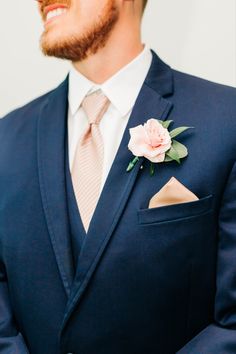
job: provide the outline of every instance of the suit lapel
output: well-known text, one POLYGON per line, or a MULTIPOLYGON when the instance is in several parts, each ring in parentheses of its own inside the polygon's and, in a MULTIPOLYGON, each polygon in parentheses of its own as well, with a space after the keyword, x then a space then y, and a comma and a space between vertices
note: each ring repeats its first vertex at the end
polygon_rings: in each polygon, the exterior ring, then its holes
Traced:
POLYGON ((68 84, 66 79, 57 89, 50 94, 47 100, 42 106, 38 121, 38 158, 39 180, 42 199, 45 215, 50 236, 58 267, 65 290, 69 297, 73 278, 73 268, 68 220, 68 216, 66 200, 65 179, 65 135, 66 131, 67 103, 67 90, 68 84))
POLYGON ((68 302, 62 327, 62 331, 65 325, 87 286, 96 267, 110 239, 124 209, 139 173, 143 159, 141 158, 132 171, 128 173, 126 171, 128 164, 133 157, 131 153, 127 148, 129 140, 129 128, 142 124, 147 120, 152 117, 165 120, 172 106, 170 102, 162 97, 172 93, 172 76, 171 69, 165 64, 153 52, 153 59, 151 67, 138 97, 132 112, 118 151, 105 184, 90 225, 86 238, 79 256, 76 274, 70 298, 68 302))

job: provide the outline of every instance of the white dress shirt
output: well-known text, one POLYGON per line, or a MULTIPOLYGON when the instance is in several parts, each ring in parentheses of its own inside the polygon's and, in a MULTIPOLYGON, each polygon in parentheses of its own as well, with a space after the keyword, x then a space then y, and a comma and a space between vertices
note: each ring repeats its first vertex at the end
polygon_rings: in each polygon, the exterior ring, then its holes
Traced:
POLYGON ((108 109, 104 115, 100 123, 100 129, 104 144, 104 157, 103 174, 101 186, 101 191, 103 187, 112 164, 120 144, 132 110, 146 76, 150 67, 152 59, 152 54, 149 48, 145 46, 142 52, 128 64, 125 66, 114 75, 102 84, 98 85, 89 80, 72 66, 69 75, 69 87, 68 98, 69 102, 68 121, 69 162, 71 171, 76 149, 76 147, 81 135, 88 126, 88 121, 81 104, 86 95, 100 89, 107 96, 111 103, 108 109))

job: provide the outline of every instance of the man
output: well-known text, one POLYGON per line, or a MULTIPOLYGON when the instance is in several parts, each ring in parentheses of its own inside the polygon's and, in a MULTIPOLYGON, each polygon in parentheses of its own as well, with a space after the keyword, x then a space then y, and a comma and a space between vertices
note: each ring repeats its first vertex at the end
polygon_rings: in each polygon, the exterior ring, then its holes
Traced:
POLYGON ((0 120, 0 332, 0 353, 63 354, 67 353, 82 354, 229 354, 236 353, 236 96, 234 89, 211 83, 173 70, 141 42, 140 33, 141 20, 146 0, 40 0, 39 7, 45 27, 41 40, 42 51, 47 55, 71 60, 74 64, 67 79, 57 88, 0 120), (150 153, 165 144, 176 144, 167 133, 181 126, 195 127, 181 134, 177 140, 188 148, 188 156, 185 148, 161 151, 166 161, 150 164, 150 153), (137 128, 145 134, 136 140, 135 148, 145 148, 147 152, 134 160, 129 136, 137 133, 137 128), (153 143, 145 147, 146 136, 161 140, 160 144, 153 143), (125 171, 132 160, 131 172, 125 171), (171 156, 182 164, 171 160, 171 156))

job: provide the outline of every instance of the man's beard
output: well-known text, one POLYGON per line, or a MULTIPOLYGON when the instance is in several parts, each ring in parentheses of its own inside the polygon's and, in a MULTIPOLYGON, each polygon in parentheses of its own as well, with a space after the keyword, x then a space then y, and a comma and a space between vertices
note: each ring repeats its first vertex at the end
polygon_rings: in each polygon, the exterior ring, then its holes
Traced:
POLYGON ((70 60, 74 62, 81 61, 85 59, 89 56, 97 53, 99 49, 103 48, 106 44, 108 40, 109 36, 117 21, 119 16, 119 12, 114 0, 110 0, 103 11, 103 15, 99 19, 99 20, 81 34, 77 34, 75 33, 67 37, 52 41, 49 39, 47 39, 48 34, 47 30, 42 34, 40 42, 42 51, 44 55, 49 56, 57 57, 57 58, 70 60))

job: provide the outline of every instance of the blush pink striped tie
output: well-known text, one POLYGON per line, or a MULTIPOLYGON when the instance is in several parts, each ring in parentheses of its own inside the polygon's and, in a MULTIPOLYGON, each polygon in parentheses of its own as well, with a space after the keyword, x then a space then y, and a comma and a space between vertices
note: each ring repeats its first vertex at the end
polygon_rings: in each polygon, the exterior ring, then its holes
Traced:
POLYGON ((82 103, 82 106, 88 119, 89 125, 88 129, 83 133, 78 143, 72 169, 72 178, 73 186, 78 206, 83 224, 87 233, 87 231, 99 197, 100 191, 103 168, 104 149, 102 136, 99 128, 99 124, 110 103, 107 97, 99 90, 85 97, 82 103))

